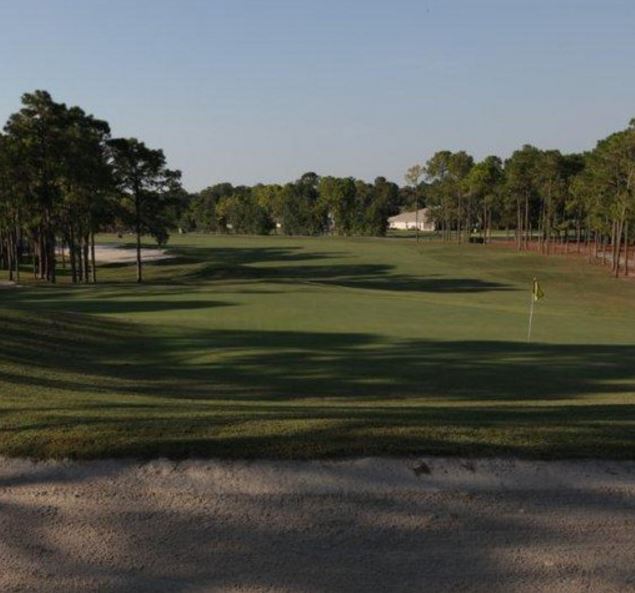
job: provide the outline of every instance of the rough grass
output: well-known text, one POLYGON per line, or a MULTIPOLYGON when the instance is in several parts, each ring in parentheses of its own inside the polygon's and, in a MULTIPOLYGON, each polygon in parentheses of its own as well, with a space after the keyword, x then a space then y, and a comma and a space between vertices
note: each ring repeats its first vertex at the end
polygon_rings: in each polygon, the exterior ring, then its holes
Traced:
POLYGON ((349 455, 412 454, 513 455, 544 458, 577 457, 633 458, 635 429, 635 284, 610 278, 605 271, 574 258, 548 258, 477 245, 452 246, 426 241, 418 247, 412 240, 193 236, 176 237, 171 245, 177 259, 146 265, 147 285, 136 286, 133 266, 100 266, 97 287, 71 287, 65 279, 56 287, 37 286, 0 290, 0 455, 42 457, 189 456, 312 458, 349 455), (530 281, 537 274, 547 295, 537 306, 533 343, 526 342, 530 281))

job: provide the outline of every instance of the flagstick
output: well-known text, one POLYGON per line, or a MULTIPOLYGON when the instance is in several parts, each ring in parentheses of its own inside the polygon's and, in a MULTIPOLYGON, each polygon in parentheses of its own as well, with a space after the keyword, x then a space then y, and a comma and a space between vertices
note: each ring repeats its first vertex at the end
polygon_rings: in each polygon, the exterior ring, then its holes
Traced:
POLYGON ((533 293, 533 291, 530 298, 530 306, 529 319, 528 330, 527 341, 530 342, 531 338, 532 325, 533 321, 534 307, 535 301, 533 293))

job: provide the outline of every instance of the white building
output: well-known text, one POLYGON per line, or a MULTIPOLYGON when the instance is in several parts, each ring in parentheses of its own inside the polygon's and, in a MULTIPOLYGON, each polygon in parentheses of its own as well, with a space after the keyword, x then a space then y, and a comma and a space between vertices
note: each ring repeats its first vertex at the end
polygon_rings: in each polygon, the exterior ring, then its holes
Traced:
POLYGON ((413 230, 417 228, 421 231, 435 231, 435 224, 430 217, 430 212, 428 208, 422 208, 417 211, 405 212, 388 219, 389 229, 400 230, 413 230))

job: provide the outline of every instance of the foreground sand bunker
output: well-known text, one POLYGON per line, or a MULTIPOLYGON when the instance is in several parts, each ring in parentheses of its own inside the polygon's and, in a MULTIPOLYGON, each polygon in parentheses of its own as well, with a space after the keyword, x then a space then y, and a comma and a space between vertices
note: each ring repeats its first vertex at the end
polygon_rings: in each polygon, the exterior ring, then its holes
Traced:
POLYGON ((83 591, 126 592, 369 592, 565 592, 594 591, 627 593, 635 590, 633 563, 635 556, 635 462, 521 462, 505 460, 430 459, 416 460, 371 459, 337 462, 225 462, 207 461, 131 463, 109 462, 36 464, 17 460, 0 460, 0 591, 72 592, 83 591))

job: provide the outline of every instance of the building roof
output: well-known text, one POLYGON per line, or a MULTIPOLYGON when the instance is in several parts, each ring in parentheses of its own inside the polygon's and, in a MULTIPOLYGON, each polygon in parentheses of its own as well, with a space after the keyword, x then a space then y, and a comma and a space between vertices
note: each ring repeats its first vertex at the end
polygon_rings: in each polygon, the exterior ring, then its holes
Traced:
MULTIPOLYGON (((412 211, 410 212, 403 212, 395 216, 389 218, 388 221, 389 223, 402 222, 410 222, 415 223, 417 219, 417 211, 412 211)), ((418 210, 418 218, 419 222, 427 221, 428 217, 429 208, 422 208, 418 210)))

